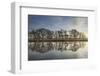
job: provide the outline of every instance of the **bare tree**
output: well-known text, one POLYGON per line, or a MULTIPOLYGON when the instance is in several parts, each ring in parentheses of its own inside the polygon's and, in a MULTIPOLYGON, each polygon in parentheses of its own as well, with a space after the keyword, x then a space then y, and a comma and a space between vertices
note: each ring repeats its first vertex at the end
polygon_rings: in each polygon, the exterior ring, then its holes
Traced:
POLYGON ((79 33, 76 29, 72 29, 70 32, 70 34, 71 34, 73 38, 77 38, 79 34, 79 33))

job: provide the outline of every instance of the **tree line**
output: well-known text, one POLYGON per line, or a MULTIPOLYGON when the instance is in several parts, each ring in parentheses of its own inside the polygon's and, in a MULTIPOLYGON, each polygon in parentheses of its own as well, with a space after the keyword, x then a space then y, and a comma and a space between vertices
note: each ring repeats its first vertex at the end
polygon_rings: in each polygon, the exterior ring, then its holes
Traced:
POLYGON ((43 39, 41 40, 46 39, 68 39, 75 38, 73 39, 77 38, 81 38, 79 39, 86 38, 87 38, 84 32, 80 32, 75 29, 73 29, 69 31, 61 29, 57 31, 52 31, 48 29, 42 28, 35 30, 34 29, 30 32, 28 32, 28 38, 31 39, 43 39))

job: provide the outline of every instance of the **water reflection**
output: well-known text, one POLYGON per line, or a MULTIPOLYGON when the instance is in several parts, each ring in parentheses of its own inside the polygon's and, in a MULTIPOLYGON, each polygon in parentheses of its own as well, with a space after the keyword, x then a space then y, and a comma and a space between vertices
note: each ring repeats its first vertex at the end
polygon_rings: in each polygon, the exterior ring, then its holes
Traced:
POLYGON ((84 48, 86 44, 85 42, 32 42, 30 43, 29 44, 29 48, 33 51, 40 52, 41 53, 45 53, 52 50, 57 50, 63 52, 61 51, 65 51, 69 50, 74 52, 78 50, 80 48, 84 48))
POLYGON ((29 60, 39 60, 44 59, 42 60, 49 59, 58 59, 67 58, 65 59, 70 58, 87 58, 87 42, 31 42, 28 44, 29 54, 28 56, 29 60), (67 53, 67 55, 64 54, 67 53))

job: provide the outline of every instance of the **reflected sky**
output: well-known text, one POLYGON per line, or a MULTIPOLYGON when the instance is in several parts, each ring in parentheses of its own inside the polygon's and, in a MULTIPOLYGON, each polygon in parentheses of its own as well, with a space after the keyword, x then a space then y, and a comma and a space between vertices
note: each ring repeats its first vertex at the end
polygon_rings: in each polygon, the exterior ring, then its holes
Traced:
POLYGON ((87 49, 88 51, 87 42, 44 42, 43 43, 41 42, 36 43, 38 42, 32 42, 34 43, 30 43, 29 46, 28 51, 29 49, 28 53, 29 55, 28 56, 28 60, 46 60, 50 59, 48 60, 53 59, 74 59, 83 58, 87 58, 88 57, 88 53, 87 49))

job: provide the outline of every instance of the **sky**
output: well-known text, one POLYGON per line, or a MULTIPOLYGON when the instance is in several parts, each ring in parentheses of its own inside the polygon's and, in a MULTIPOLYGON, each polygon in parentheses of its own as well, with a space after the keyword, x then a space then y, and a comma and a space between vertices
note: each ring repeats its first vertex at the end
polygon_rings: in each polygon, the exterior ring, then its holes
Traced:
POLYGON ((76 29, 77 31, 82 32, 88 33, 88 18, 86 17, 70 16, 52 16, 48 15, 50 16, 44 15, 28 15, 28 30, 31 31, 34 29, 34 30, 42 28, 45 28, 53 31, 62 30, 60 29, 67 30, 68 31, 72 29, 76 29))

